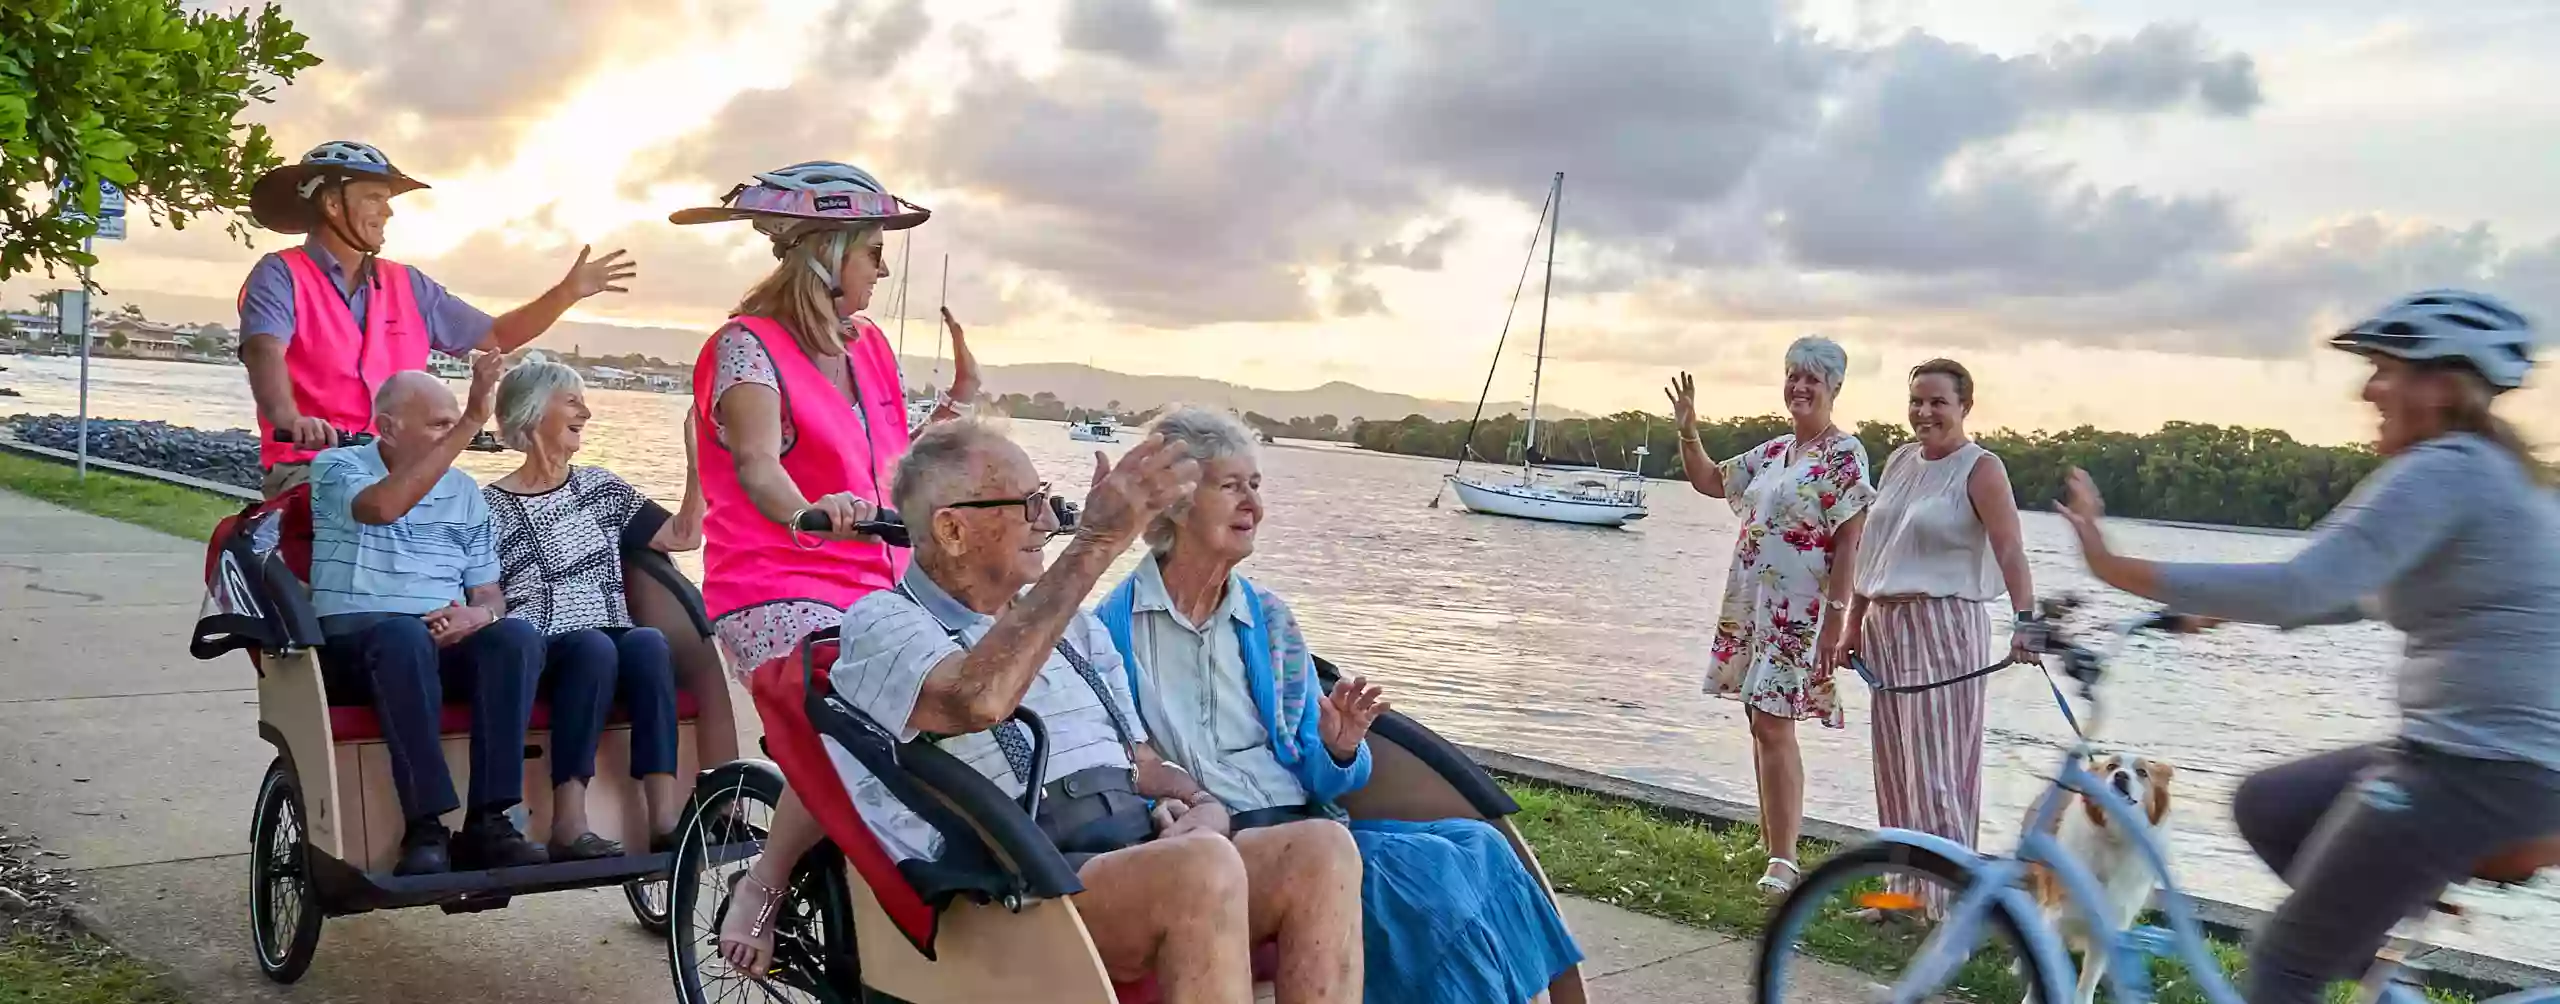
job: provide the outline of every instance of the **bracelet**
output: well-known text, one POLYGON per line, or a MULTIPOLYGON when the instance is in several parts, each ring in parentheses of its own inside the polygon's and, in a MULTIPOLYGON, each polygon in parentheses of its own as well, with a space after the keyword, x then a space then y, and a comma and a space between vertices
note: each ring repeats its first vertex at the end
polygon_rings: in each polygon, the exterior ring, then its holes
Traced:
POLYGON ((800 517, 814 509, 805 506, 795 510, 790 518, 784 523, 790 542, 796 547, 803 550, 815 550, 823 547, 825 542, 808 534, 800 526, 800 517))

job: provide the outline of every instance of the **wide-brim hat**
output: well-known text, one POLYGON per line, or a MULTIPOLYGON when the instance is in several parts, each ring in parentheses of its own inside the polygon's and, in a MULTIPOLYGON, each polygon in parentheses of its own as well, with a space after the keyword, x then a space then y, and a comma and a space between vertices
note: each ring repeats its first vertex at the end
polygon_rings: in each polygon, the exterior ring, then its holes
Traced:
POLYGON ((852 191, 817 192, 779 188, 767 184, 740 185, 730 191, 719 206, 688 208, 669 214, 669 221, 680 226, 744 220, 759 221, 810 221, 838 223, 848 226, 877 225, 886 230, 902 230, 920 225, 930 219, 931 211, 889 193, 852 191))
POLYGON ((306 154, 302 161, 276 168, 259 177, 252 185, 249 213, 259 226, 283 234, 305 234, 318 227, 320 220, 318 208, 306 183, 323 177, 388 182, 396 195, 431 187, 402 172, 369 147, 350 143, 331 143, 306 154), (370 152, 378 162, 331 158, 339 147, 358 148, 370 152))

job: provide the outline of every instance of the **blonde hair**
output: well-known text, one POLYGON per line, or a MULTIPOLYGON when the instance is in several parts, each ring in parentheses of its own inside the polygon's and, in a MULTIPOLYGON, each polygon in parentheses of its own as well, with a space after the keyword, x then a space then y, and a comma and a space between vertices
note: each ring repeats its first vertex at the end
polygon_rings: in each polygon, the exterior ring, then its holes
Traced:
POLYGON ((858 250, 866 248, 881 229, 876 223, 851 227, 833 226, 775 240, 778 266, 743 297, 735 309, 735 314, 770 318, 789 332, 810 357, 841 355, 844 351, 844 331, 832 291, 845 264, 858 250))
POLYGON ((2445 416, 2447 430, 2479 435, 2512 455, 2526 470, 2536 484, 2546 487, 2556 484, 2552 467, 2537 456, 2531 444, 2516 426, 2493 412, 2494 393, 2488 383, 2469 367, 2456 365, 2442 369, 2455 375, 2460 392, 2445 416))

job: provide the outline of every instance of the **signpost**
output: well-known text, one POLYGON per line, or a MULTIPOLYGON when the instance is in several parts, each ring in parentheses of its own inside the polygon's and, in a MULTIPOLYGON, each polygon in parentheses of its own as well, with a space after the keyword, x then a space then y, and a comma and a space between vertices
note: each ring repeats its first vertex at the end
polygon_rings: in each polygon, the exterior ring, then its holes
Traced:
MULTIPOLYGON (((80 349, 79 404, 79 426, 76 468, 78 478, 84 482, 87 467, 89 374, 91 354, 91 329, 88 304, 89 270, 84 266, 80 271, 80 289, 65 291, 60 299, 61 331, 68 335, 77 327, 80 349)), ((124 194, 112 183, 101 178, 99 214, 95 236, 84 240, 84 250, 93 255, 96 239, 121 240, 126 236, 126 205, 124 194)), ((56 189, 60 216, 77 220, 87 220, 87 215, 78 211, 66 185, 56 189)))

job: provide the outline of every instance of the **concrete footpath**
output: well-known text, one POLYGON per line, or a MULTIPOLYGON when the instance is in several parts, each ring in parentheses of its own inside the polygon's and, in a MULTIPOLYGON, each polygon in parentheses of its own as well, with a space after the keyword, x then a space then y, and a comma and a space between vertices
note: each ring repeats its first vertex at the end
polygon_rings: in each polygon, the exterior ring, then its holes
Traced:
MULTIPOLYGON (((311 972, 294 988, 275 987, 259 975, 249 947, 246 895, 250 815, 255 786, 274 754, 258 737, 253 670, 245 656, 198 662, 184 648, 201 600, 203 545, 0 491, 0 771, 0 822, 37 840, 82 879, 91 926, 118 946, 172 973, 189 1002, 644 1002, 673 1000, 663 942, 637 929, 617 889, 521 897, 507 910, 454 917, 432 909, 378 913, 327 921, 311 972)), ((1712 1003, 1749 998, 1751 943, 1581 900, 1569 900, 1567 917, 1585 947, 1597 1001, 1712 1003)), ((1836 971, 1840 1000, 1850 999, 1862 983, 1836 971)))

